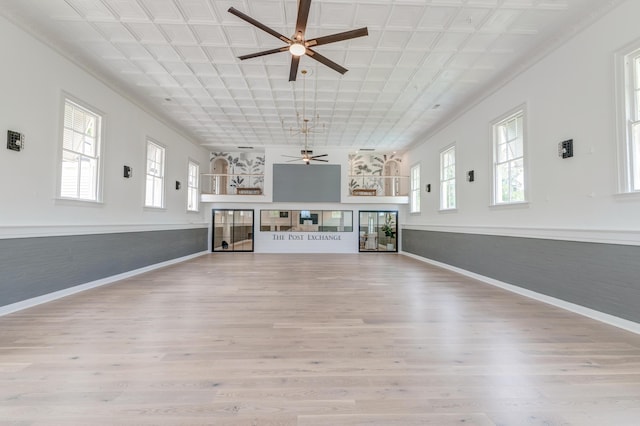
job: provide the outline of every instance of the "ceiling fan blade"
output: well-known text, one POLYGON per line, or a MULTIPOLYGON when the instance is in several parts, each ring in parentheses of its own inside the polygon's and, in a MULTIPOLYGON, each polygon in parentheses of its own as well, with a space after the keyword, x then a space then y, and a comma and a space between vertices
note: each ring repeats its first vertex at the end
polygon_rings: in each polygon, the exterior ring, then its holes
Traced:
POLYGON ((300 36, 303 40, 305 33, 311 4, 311 0, 299 0, 298 11, 295 35, 296 37, 300 36))
POLYGON ((285 162, 296 162, 304 160, 301 158, 297 158, 293 160, 288 160, 285 162))
POLYGON ((231 13, 249 23, 283 41, 290 44, 293 41, 287 37, 268 27, 260 22, 241 12, 233 7, 230 7, 228 10, 229 13, 231 13))
POLYGON ((309 40, 304 44, 308 47, 327 44, 360 37, 368 35, 368 31, 367 26, 359 29, 343 32, 317 38, 315 39, 309 40))
POLYGON ((300 56, 298 56, 292 55, 289 79, 290 83, 292 81, 296 81, 297 73, 300 60, 300 56))
POLYGON ((288 46, 287 46, 279 48, 265 51, 263 51, 254 53, 240 56, 238 58, 242 60, 258 57, 267 55, 281 52, 286 51, 288 50, 288 46))
POLYGON ((310 160, 316 161, 327 162, 329 161, 324 159, 311 158, 310 160))
POLYGON ((315 159, 319 157, 326 157, 329 155, 327 154, 320 154, 322 155, 317 155, 309 157, 312 159, 315 159))
POLYGON ((303 157, 298 156, 282 155, 282 157, 293 158, 298 159, 302 159, 303 157))
POLYGON ((346 73, 348 70, 340 65, 332 61, 316 52, 311 49, 307 48, 306 52, 309 57, 318 61, 329 67, 342 74, 346 73))

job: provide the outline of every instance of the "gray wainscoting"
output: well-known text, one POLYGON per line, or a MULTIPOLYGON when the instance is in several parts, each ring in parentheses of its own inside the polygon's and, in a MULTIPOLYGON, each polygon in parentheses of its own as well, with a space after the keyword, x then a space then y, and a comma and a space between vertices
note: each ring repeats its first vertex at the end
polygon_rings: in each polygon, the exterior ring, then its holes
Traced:
POLYGON ((193 228, 191 229, 83 235, 8 239, 0 239, 0 307, 79 285, 207 250, 208 246, 208 228, 193 228))
POLYGON ((636 246, 484 235, 402 229, 402 251, 456 267, 523 288, 635 322, 640 322, 640 247, 636 246))

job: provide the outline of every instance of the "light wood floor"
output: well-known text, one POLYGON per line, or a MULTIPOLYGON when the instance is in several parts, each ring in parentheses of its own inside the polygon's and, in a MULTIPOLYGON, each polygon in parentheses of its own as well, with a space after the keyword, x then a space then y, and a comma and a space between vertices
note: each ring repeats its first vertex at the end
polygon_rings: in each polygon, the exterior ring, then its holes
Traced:
POLYGON ((0 425, 350 425, 580 425, 615 426, 640 424, 640 336, 629 333, 399 255, 370 253, 357 255, 279 255, 219 252, 0 318, 0 425))

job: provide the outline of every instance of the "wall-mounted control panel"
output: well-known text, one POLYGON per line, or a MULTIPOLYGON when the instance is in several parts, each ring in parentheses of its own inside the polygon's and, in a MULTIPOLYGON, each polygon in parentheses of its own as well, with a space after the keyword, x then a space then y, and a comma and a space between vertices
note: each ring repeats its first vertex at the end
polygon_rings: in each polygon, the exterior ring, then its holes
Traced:
POLYGON ((7 135, 7 149, 16 151, 20 151, 24 149, 24 141, 25 139, 24 134, 10 130, 8 130, 7 135))

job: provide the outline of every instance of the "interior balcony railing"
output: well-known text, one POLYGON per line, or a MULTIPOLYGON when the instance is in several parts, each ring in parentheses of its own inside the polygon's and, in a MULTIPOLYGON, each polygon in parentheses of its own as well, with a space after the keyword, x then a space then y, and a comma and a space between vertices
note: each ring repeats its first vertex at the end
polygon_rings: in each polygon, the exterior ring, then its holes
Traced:
POLYGON ((211 195, 262 195, 264 184, 264 174, 201 174, 201 190, 202 194, 211 195))
POLYGON ((370 175, 349 175, 349 191, 352 196, 408 196, 408 176, 392 176, 370 175))

